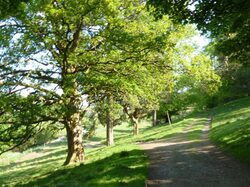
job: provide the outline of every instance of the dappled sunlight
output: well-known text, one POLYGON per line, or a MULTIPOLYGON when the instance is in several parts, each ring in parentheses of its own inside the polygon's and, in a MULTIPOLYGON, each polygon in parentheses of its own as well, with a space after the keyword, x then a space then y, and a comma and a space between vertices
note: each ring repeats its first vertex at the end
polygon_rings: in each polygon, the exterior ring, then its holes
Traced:
POLYGON ((155 143, 158 144, 154 146, 150 146, 145 149, 149 156, 150 162, 149 171, 154 174, 148 176, 148 185, 153 184, 160 184, 158 185, 170 184, 176 186, 232 186, 230 185, 237 186, 236 184, 245 184, 249 183, 250 175, 249 169, 239 169, 239 165, 227 157, 223 154, 216 148, 212 145, 205 141, 200 141, 196 142, 190 141, 178 141, 180 142, 165 145, 165 146, 161 143, 155 143), (235 173, 235 168, 237 168, 238 173, 235 173), (234 179, 239 178, 237 181, 234 179))
POLYGON ((52 173, 47 173, 41 178, 28 183, 23 186, 34 186, 38 184, 41 186, 53 186, 57 185, 72 186, 79 186, 81 183, 81 186, 116 186, 120 184, 126 184, 132 186, 140 184, 144 184, 143 183, 145 177, 144 168, 146 166, 141 163, 145 162, 145 158, 142 153, 141 155, 139 150, 129 150, 125 152, 118 152, 106 157, 87 164, 77 165, 73 167, 69 166, 56 170, 52 173))
POLYGON ((199 140, 182 141, 171 142, 167 142, 167 140, 166 140, 162 142, 147 143, 143 144, 148 146, 145 147, 145 150, 150 149, 152 149, 156 147, 166 147, 175 145, 179 145, 188 144, 199 141, 199 140))
POLYGON ((210 123, 210 119, 203 119, 205 118, 191 122, 189 126, 185 126, 182 132, 176 133, 175 137, 158 141, 144 143, 140 146, 147 152, 150 161, 148 178, 146 182, 149 186, 165 185, 174 186, 243 186, 250 183, 250 172, 249 168, 242 167, 242 166, 224 154, 212 144, 208 141, 208 134, 210 123), (234 173, 236 169, 238 172, 234 173))
POLYGON ((226 104, 222 107, 215 108, 214 111, 215 114, 210 135, 211 140, 216 144, 228 154, 250 165, 250 156, 249 158, 250 150, 250 102, 249 98, 245 98, 237 101, 231 102, 226 104))
POLYGON ((61 166, 65 157, 66 150, 64 148, 63 150, 58 147, 52 146, 54 147, 50 149, 49 150, 47 146, 38 146, 40 147, 33 148, 22 153, 16 161, 9 164, 8 163, 0 165, 0 170, 4 172, 0 175, 0 181, 9 181, 9 183, 14 183, 22 179, 24 181, 28 181, 32 178, 41 176, 49 170, 52 170, 61 166))
MULTIPOLYGON (((194 186, 202 180, 213 186, 221 185, 224 179, 231 177, 228 183, 224 181, 228 186, 230 181, 233 185, 235 179, 247 174, 236 173, 235 176, 231 175, 232 170, 230 168, 235 168, 241 170, 238 166, 220 151, 208 142, 208 132, 210 125, 210 121, 202 114, 198 117, 191 117, 172 124, 172 126, 166 125, 160 125, 153 127, 148 125, 142 126, 141 133, 137 136, 131 137, 130 128, 127 123, 115 130, 115 134, 116 146, 106 147, 103 143, 103 139, 102 135, 93 138, 93 141, 89 140, 84 143, 85 146, 86 160, 84 164, 74 164, 62 167, 66 154, 66 147, 65 142, 51 142, 42 146, 35 147, 23 153, 17 153, 10 158, 8 163, 3 161, 6 158, 1 158, 0 173, 0 181, 7 181, 10 186, 18 185, 21 186, 80 186, 110 187, 125 186, 144 186, 146 171, 147 160, 142 151, 138 150, 138 145, 144 144, 142 146, 149 155, 149 159, 153 160, 148 171, 159 172, 159 177, 153 180, 150 180, 146 183, 154 185, 158 184, 169 185, 194 186), (165 166, 163 170, 159 169, 159 166, 165 166), (230 166, 226 163, 230 161, 230 166)), ((222 117, 217 123, 215 116, 211 137, 215 134, 219 140, 229 147, 237 151, 237 147, 249 147, 249 118, 244 110, 243 114, 239 112, 236 117, 230 120, 226 120, 222 117)))

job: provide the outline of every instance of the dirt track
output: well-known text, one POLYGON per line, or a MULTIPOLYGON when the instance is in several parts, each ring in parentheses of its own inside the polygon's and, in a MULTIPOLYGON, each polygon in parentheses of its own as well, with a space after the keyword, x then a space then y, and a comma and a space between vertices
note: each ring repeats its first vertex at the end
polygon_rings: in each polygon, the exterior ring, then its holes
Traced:
POLYGON ((226 156, 217 148, 212 145, 208 140, 208 136, 209 122, 204 124, 204 128, 199 141, 188 141, 187 135, 192 129, 192 125, 185 129, 183 133, 179 134, 174 138, 167 139, 163 141, 153 142, 141 144, 141 146, 149 157, 149 173, 146 182, 145 181, 147 187, 220 187, 250 187, 250 168, 240 164, 236 161, 226 156))

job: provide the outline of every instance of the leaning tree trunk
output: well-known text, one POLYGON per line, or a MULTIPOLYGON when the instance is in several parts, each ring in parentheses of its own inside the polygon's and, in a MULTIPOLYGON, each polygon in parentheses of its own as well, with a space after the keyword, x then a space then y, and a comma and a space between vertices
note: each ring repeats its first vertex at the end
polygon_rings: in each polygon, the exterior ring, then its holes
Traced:
POLYGON ((171 117, 168 111, 167 112, 167 120, 170 126, 172 125, 172 122, 171 117))

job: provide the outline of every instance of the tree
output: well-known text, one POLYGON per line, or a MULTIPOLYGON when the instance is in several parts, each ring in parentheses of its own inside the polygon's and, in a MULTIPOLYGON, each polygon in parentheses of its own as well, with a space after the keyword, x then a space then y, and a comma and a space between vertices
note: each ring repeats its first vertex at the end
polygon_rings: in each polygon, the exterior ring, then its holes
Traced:
POLYGON ((204 53, 197 50, 195 44, 186 46, 187 43, 191 44, 193 42, 188 40, 184 43, 178 46, 177 54, 175 60, 178 65, 172 80, 172 85, 170 85, 161 93, 160 98, 159 117, 165 119, 165 121, 171 123, 171 116, 177 114, 181 111, 186 110, 187 107, 204 108, 206 105, 210 97, 215 95, 221 85, 220 78, 214 70, 214 66, 213 61, 210 56, 204 53))
POLYGON ((119 103, 123 105, 125 111, 128 115, 134 128, 134 134, 138 134, 138 124, 140 118, 158 107, 158 95, 167 84, 165 83, 169 81, 169 77, 173 72, 173 67, 177 65, 173 60, 175 55, 174 51, 178 48, 177 44, 183 42, 186 38, 191 37, 194 33, 192 27, 188 26, 175 25, 166 17, 160 20, 155 21, 153 17, 149 13, 140 11, 141 20, 135 24, 133 22, 127 23, 130 32, 135 32, 142 37, 140 41, 145 45, 138 45, 139 43, 134 43, 131 41, 124 46, 125 51, 112 52, 112 63, 123 57, 122 63, 114 66, 114 63, 108 64, 109 68, 113 68, 115 71, 114 73, 104 74, 100 76, 92 75, 95 83, 95 90, 90 97, 101 100, 106 98, 108 95, 112 95, 119 103), (132 52, 134 56, 131 58, 132 52), (153 40, 154 37, 157 40, 153 40))
POLYGON ((208 36, 216 40, 216 48, 227 57, 232 60, 236 60, 240 63, 249 63, 249 53, 250 49, 249 42, 249 31, 250 13, 249 11, 250 5, 249 1, 245 0, 233 1, 235 0, 196 0, 192 1, 186 0, 175 1, 169 0, 149 0, 148 3, 156 7, 156 15, 168 14, 171 18, 177 22, 195 23, 199 29, 208 34, 208 36))
POLYGON ((152 104, 154 104, 155 103, 151 100, 147 100, 144 98, 139 97, 134 95, 130 95, 130 96, 126 98, 124 104, 123 103, 124 111, 128 116, 133 127, 133 134, 134 136, 139 134, 139 123, 141 119, 142 118, 146 116, 147 116, 148 112, 152 111, 152 104))
POLYGON ((154 71, 153 67, 165 70, 170 61, 166 61, 167 54, 163 59, 160 54, 166 53, 166 49, 171 50, 183 29, 179 27, 174 27, 171 21, 167 18, 157 22, 146 12, 144 4, 139 1, 97 0, 90 1, 86 0, 70 1, 35 0, 29 2, 23 8, 23 12, 18 15, 2 19, 0 34, 1 41, 0 60, 0 81, 1 97, 5 98, 1 105, 1 144, 10 143, 7 149, 14 147, 32 137, 36 130, 46 122, 52 125, 60 123, 67 131, 68 151, 65 165, 73 161, 84 161, 84 151, 82 143, 83 128, 81 123, 86 111, 83 104, 86 98, 90 104, 106 97, 109 92, 117 98, 124 93, 136 94, 143 86, 137 82, 142 75, 146 77, 147 70, 154 71))
POLYGON ((108 96, 103 99, 103 100, 96 103, 95 110, 98 115, 99 120, 102 125, 106 126, 106 142, 108 146, 113 145, 114 145, 114 135, 113 128, 118 125, 121 125, 122 123, 126 118, 123 112, 123 108, 122 107, 119 103, 119 101, 116 101, 114 97, 112 96, 108 96))
POLYGON ((12 0, 0 0, 0 18, 5 18, 11 16, 19 16, 20 14, 23 10, 25 6, 25 3, 29 2, 31 0, 18 0, 20 1, 12 0))

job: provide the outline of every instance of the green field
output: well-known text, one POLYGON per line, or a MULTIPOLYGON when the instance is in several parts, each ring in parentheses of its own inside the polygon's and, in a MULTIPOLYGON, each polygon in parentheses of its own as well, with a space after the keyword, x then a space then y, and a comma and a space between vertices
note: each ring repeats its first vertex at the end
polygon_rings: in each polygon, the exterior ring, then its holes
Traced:
POLYGON ((191 124, 195 124, 193 128, 189 131, 188 137, 194 141, 199 138, 203 125, 212 112, 213 115, 212 129, 210 132, 210 137, 213 142, 222 148, 225 152, 246 163, 250 164, 250 97, 223 105, 205 113, 192 115, 182 120, 176 121, 172 126, 166 125, 161 125, 153 127, 146 122, 141 125, 140 134, 135 137, 131 136, 132 132, 132 128, 128 124, 124 124, 115 128, 115 136, 116 146, 106 147, 104 143, 105 128, 98 129, 96 136, 90 141, 84 143, 88 145, 85 151, 87 157, 85 163, 76 165, 62 166, 66 155, 66 146, 65 141, 53 142, 27 150, 22 153, 17 153, 11 152, 1 155, 0 160, 0 186, 47 186, 51 187, 55 186, 68 187, 79 186, 110 187, 131 186, 135 187, 144 186, 145 178, 147 174, 147 159, 144 153, 138 146, 139 142, 151 141, 161 139, 170 138, 180 133, 191 124))

